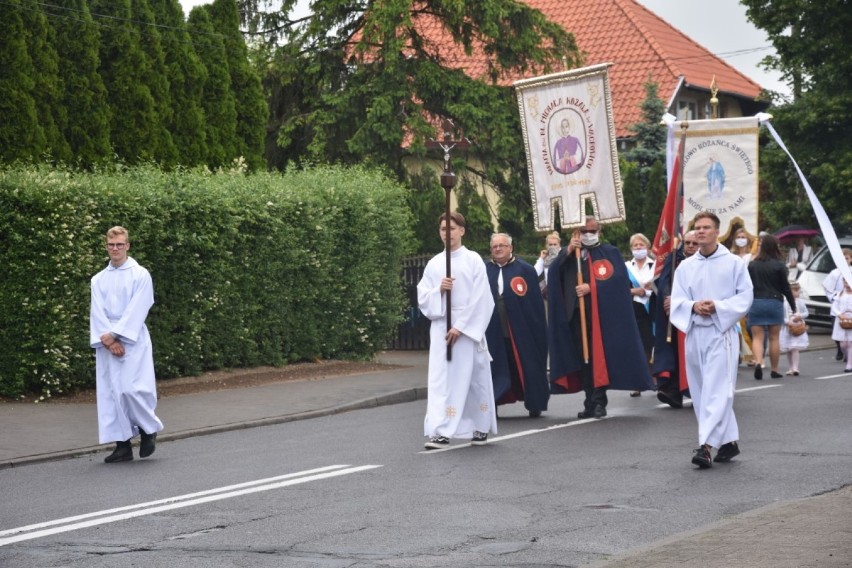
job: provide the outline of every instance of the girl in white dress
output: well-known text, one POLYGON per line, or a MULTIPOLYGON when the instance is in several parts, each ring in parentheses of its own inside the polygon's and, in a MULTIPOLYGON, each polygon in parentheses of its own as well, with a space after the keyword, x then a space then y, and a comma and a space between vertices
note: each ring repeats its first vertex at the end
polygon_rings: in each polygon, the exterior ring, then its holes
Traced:
POLYGON ((786 374, 796 376, 800 375, 799 370, 800 350, 809 347, 809 339, 807 331, 797 336, 792 334, 789 328, 789 324, 793 322, 799 322, 805 319, 808 315, 807 307, 803 300, 799 298, 800 292, 800 286, 798 282, 791 282, 790 284, 793 295, 796 300, 797 313, 793 313, 789 305, 784 302, 785 312, 785 321, 780 334, 780 350, 787 353, 787 357, 789 369, 786 374))
POLYGON ((845 329, 841 326, 840 317, 848 318, 852 318, 852 290, 848 282, 844 282, 844 287, 843 292, 836 296, 832 304, 831 315, 836 317, 832 334, 832 339, 839 342, 840 348, 844 355, 847 362, 847 367, 843 372, 852 372, 852 369, 848 365, 852 364, 852 359, 849 358, 850 347, 852 347, 852 329, 845 329))

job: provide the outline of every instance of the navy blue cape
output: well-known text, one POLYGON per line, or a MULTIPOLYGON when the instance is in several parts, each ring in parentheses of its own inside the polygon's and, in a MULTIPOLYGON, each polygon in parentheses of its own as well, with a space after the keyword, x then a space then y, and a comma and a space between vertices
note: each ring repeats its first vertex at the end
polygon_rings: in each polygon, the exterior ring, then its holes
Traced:
MULTIPOLYGON (((487 343, 492 358, 491 367, 495 401, 499 404, 515 403, 518 399, 511 387, 510 356, 517 362, 523 388, 523 400, 528 411, 543 411, 547 409, 550 392, 547 376, 547 332, 544 305, 536 272, 529 263, 514 257, 503 268, 503 300, 508 321, 512 353, 507 352, 499 314, 496 306, 486 333, 487 343)), ((486 269, 493 297, 498 302, 497 281, 501 268, 493 262, 486 262, 486 269)))
MULTIPOLYGON (((592 289, 586 315, 591 330, 588 341, 595 386, 619 390, 640 391, 652 389, 651 376, 635 318, 627 268, 617 248, 607 243, 585 249, 588 254, 586 262, 588 272, 595 279, 585 281, 592 289)), ((566 305, 566 295, 572 304, 576 304, 577 262, 574 255, 566 256, 564 247, 548 270, 548 296, 550 367, 551 392, 556 394, 579 392, 582 388, 580 377, 582 351, 578 354, 579 337, 575 339, 566 305)), ((578 308, 572 312, 575 317, 580 317, 578 308)))
POLYGON ((679 264, 685 257, 681 247, 673 254, 669 254, 666 258, 660 273, 655 282, 657 290, 657 300, 654 307, 655 336, 654 341, 654 353, 651 373, 655 375, 676 373, 679 381, 679 391, 683 392, 688 390, 686 379, 684 355, 684 334, 672 326, 670 332, 671 341, 669 341, 669 317, 665 313, 663 301, 665 297, 671 295, 673 272, 672 266, 675 261, 679 264))

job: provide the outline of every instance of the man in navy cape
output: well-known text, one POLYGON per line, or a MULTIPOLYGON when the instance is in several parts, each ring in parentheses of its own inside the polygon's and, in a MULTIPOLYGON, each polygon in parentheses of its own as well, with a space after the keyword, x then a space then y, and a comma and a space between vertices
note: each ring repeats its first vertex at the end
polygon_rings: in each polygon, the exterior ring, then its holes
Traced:
POLYGON ((596 218, 588 216, 582 229, 575 231, 569 244, 552 263, 548 273, 548 293, 550 372, 551 392, 557 394, 585 391, 584 410, 578 413, 579 418, 606 417, 607 389, 641 391, 653 388, 650 373, 633 311, 629 276, 623 259, 617 247, 599 242, 600 228, 596 218), (582 343, 580 305, 581 300, 585 306, 589 361, 585 361, 582 343), (583 284, 577 284, 578 263, 582 269, 583 284), (580 262, 575 255, 575 249, 581 250, 580 262))
POLYGON ((522 401, 530 416, 537 417, 546 410, 550 394, 546 368, 547 362, 547 336, 544 304, 541 294, 536 271, 532 265, 514 256, 511 237, 504 233, 496 233, 491 238, 491 261, 485 265, 495 305, 486 333, 489 351, 492 357, 491 369, 496 405, 502 405, 522 401))
POLYGON ((682 246, 665 258, 660 272, 655 281, 658 301, 654 307, 654 323, 656 331, 654 341, 654 354, 651 372, 657 379, 657 399, 675 408, 683 408, 683 396, 688 396, 688 386, 686 377, 684 333, 669 324, 669 302, 674 272, 681 261, 695 253, 698 249, 694 231, 689 231, 684 236, 682 246))

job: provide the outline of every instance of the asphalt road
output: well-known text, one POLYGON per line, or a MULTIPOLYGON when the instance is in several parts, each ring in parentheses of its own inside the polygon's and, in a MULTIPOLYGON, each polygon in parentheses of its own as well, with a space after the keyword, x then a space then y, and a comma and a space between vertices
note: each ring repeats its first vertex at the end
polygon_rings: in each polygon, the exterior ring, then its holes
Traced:
POLYGON ((297 422, 162 443, 153 458, 105 467, 100 454, 0 471, 0 567, 308 567, 312 568, 490 566, 560 567, 585 565, 645 544, 775 502, 818 494, 852 483, 852 438, 849 433, 852 375, 842 376, 830 350, 802 354, 801 377, 755 381, 746 367, 741 368, 736 405, 743 453, 736 461, 701 472, 690 464, 691 451, 697 444, 693 410, 664 408, 649 394, 633 399, 624 392, 611 393, 608 419, 578 421, 579 395, 554 397, 543 418, 530 419, 519 405, 500 408, 499 435, 484 448, 457 443, 448 451, 422 452, 424 400, 297 422))

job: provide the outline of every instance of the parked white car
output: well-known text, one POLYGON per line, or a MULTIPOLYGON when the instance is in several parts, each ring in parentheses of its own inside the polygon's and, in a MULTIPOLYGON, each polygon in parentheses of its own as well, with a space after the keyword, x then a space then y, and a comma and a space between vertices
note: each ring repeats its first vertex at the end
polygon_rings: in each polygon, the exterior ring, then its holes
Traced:
MULTIPOLYGON (((806 322, 810 325, 820 327, 830 327, 833 323, 830 314, 830 306, 823 288, 823 282, 828 273, 836 267, 827 248, 823 246, 814 256, 803 271, 798 275, 797 280, 801 287, 801 296, 808 308, 809 314, 806 322)), ((838 238, 841 247, 852 248, 852 237, 838 238)))

